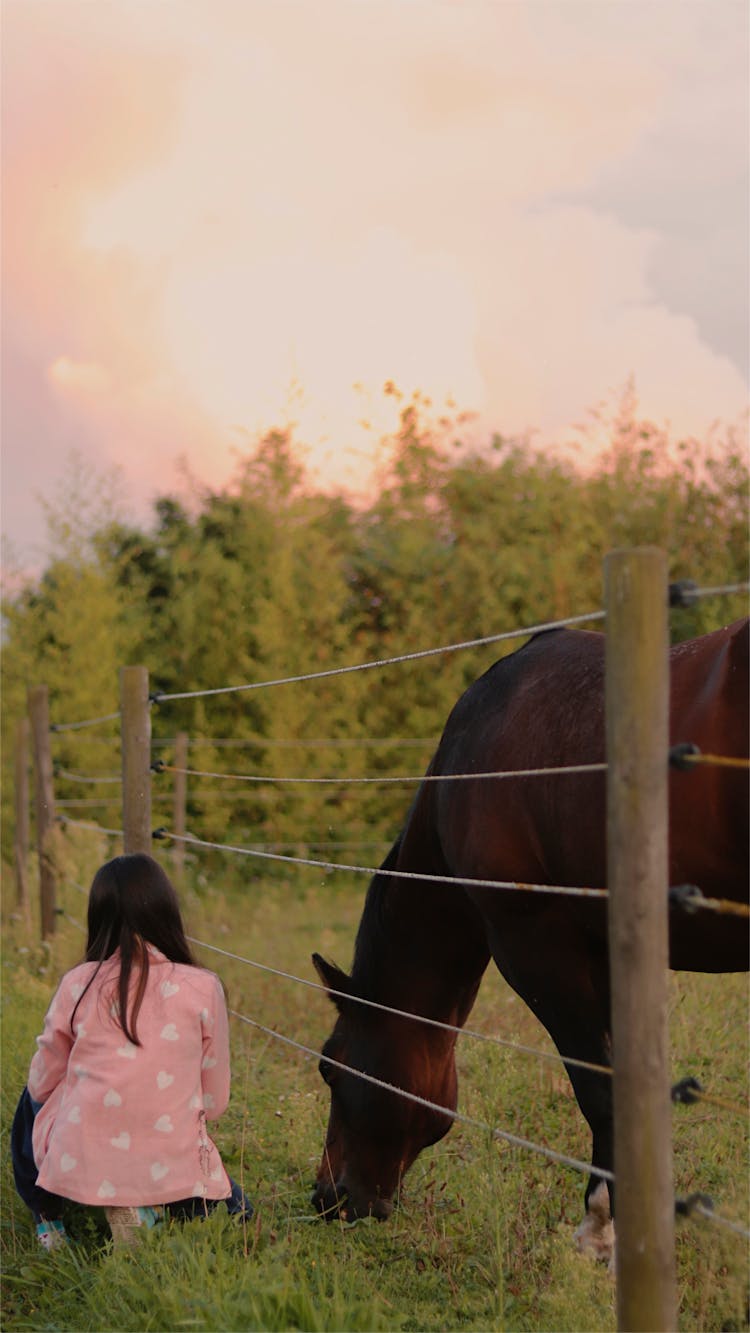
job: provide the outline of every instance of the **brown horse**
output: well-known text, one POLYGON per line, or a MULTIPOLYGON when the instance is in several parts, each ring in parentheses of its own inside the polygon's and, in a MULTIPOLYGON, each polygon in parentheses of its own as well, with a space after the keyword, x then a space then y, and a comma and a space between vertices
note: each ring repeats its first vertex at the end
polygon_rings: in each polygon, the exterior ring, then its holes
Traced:
MULTIPOLYGON (((400 838, 380 869, 455 878, 456 884, 375 874, 365 899, 350 977, 316 954, 313 960, 336 1005, 339 1015, 323 1055, 453 1110, 457 1107, 456 1034, 361 1006, 345 997, 356 996, 460 1027, 468 1017, 490 957, 548 1031, 561 1055, 605 1066, 611 1063, 606 901, 472 886, 475 878, 568 886, 606 886, 605 776, 598 773, 421 783, 400 838)), ((604 761, 604 636, 562 629, 540 634, 489 669, 455 705, 427 774, 445 775, 585 764, 604 761)), ((331 1091, 330 1120, 313 1201, 324 1215, 388 1217, 401 1179, 422 1149, 443 1137, 453 1121, 449 1117, 389 1093, 325 1062, 319 1068, 331 1091)), ((695 766, 670 773, 670 885, 697 884, 707 897, 748 900, 748 772, 739 768, 695 766)), ((748 755, 748 620, 671 648, 671 743, 693 741, 705 754, 748 755)), ((676 904, 670 907, 670 966, 710 973, 748 969, 748 920, 701 911, 692 914, 676 904)), ((570 1064, 567 1072, 593 1137, 592 1167, 613 1170, 612 1078, 570 1064)), ((586 1188, 586 1217, 578 1243, 605 1256, 611 1248, 613 1196, 594 1173, 586 1188)))

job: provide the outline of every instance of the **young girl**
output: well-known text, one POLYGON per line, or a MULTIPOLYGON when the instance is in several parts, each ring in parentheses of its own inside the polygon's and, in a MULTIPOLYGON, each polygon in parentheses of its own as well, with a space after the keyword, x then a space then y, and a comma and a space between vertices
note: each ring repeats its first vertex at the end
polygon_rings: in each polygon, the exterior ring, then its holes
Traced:
POLYGON ((156 1204, 179 1216, 203 1212, 225 1199, 230 1212, 250 1214, 253 1206, 227 1174, 205 1124, 227 1108, 230 1081, 227 1009, 219 977, 195 964, 186 940, 175 890, 161 866, 146 854, 118 856, 97 870, 89 893, 86 961, 65 974, 50 1005, 11 1132, 17 1190, 34 1215, 41 1244, 48 1249, 66 1241, 61 1211, 65 1199, 104 1207, 115 1243, 131 1240, 136 1227, 153 1224, 156 1204))

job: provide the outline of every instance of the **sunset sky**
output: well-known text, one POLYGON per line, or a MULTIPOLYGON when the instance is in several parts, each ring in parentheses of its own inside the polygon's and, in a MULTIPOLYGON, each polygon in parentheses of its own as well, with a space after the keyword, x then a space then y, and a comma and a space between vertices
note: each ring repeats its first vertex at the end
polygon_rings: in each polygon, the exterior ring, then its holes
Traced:
POLYGON ((143 522, 150 496, 180 489, 179 457, 207 484, 220 486, 259 430, 294 418, 317 478, 365 488, 376 435, 391 424, 380 390, 387 379, 475 412, 484 428, 563 441, 590 406, 613 396, 633 374, 643 414, 682 433, 702 435, 713 421, 735 422, 748 404, 748 7, 743 0, 299 0, 3 0, 3 33, 3 528, 16 553, 33 564, 45 531, 38 494, 53 498, 74 448, 103 468, 120 465, 128 512, 143 522))

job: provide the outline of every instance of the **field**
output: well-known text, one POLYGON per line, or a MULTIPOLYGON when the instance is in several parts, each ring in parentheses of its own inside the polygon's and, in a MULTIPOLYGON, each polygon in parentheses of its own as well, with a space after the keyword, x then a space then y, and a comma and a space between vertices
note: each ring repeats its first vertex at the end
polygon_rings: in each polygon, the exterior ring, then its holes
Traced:
MULTIPOLYGON (((408 1177, 400 1206, 388 1223, 324 1224, 313 1215, 308 1198, 324 1139, 328 1096, 313 1060, 240 1021, 233 1020, 233 1100, 215 1135, 231 1174, 242 1180, 257 1209, 246 1229, 223 1215, 150 1234, 136 1253, 113 1253, 105 1226, 94 1210, 71 1209, 72 1249, 48 1257, 38 1252, 27 1212, 14 1193, 8 1152, 4 1153, 1 1242, 4 1274, 3 1327, 7 1330, 607 1330, 615 1328, 613 1279, 604 1267, 576 1254, 571 1237, 582 1216, 584 1177, 460 1124, 418 1160, 408 1177)), ((680 975, 671 982, 673 1077, 693 1074, 726 1105, 676 1106, 674 1113, 676 1189, 682 1197, 698 1189, 712 1195, 717 1213, 747 1226, 747 1120, 735 1108, 747 1100, 746 979, 680 975)), ((316 949, 348 968, 365 883, 316 882, 312 871, 294 883, 240 875, 227 863, 209 878, 194 865, 182 898, 192 936, 313 981, 310 953, 316 949)), ((480 1120, 586 1160, 589 1136, 561 1066, 465 1037, 459 1041, 460 1110, 480 1120)), ((60 972, 80 958, 85 900, 68 882, 60 894, 66 915, 51 948, 40 947, 36 930, 14 916, 6 898, 3 932, 3 1131, 6 1135, 48 1000, 60 972)), ((714 1222, 679 1220, 677 1239, 679 1326, 683 1331, 747 1329, 747 1242, 714 1222)), ((230 1007, 318 1051, 330 1030, 333 1010, 324 994, 203 951, 228 986, 230 1007)), ((545 1033, 493 969, 489 970, 470 1021, 472 1027, 544 1050, 552 1049, 545 1033)), ((93 867, 82 853, 76 875, 83 883, 93 867)))

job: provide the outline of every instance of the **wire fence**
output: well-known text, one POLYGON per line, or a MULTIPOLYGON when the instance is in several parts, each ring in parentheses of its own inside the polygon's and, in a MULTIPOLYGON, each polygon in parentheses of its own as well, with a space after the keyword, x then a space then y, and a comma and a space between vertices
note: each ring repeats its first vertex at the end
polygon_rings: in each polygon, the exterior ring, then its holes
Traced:
MULTIPOLYGON (((463 641, 384 658, 280 678, 201 689, 172 692, 156 691, 151 696, 151 702, 159 704, 174 700, 204 697, 247 691, 315 680, 425 659, 431 656, 484 646, 528 636, 554 629, 600 622, 606 619, 606 611, 599 609, 578 615, 541 622, 463 641)), ((750 592, 750 581, 745 581, 709 587, 699 587, 691 580, 685 579, 669 585, 669 606, 689 607, 701 599, 750 592)), ((56 733, 94 727, 120 718, 120 710, 94 718, 50 725, 51 732, 56 733)))
MULTIPOLYGON (((332 872, 344 872, 443 884, 464 888, 521 891, 525 893, 606 899, 608 890, 598 887, 520 883, 515 881, 443 875, 356 865, 307 857, 291 856, 268 849, 275 844, 237 846, 160 828, 152 836, 169 839, 178 846, 207 849, 332 872)), ((187 777, 248 783, 354 786, 511 779, 606 772, 605 762, 480 773, 358 776, 304 776, 231 773, 159 763, 153 768, 187 777)), ((605 611, 595 612, 382 659, 262 681, 175 692, 152 693, 151 704, 245 692, 371 670, 535 634, 543 631, 605 620, 605 611)), ((554 1162, 611 1182, 613 1173, 448 1108, 336 1060, 234 1009, 233 1017, 293 1049, 390 1093, 467 1125, 512 1146, 537 1153, 554 1162)), ((278 977, 378 1009, 404 1021, 423 1022, 459 1035, 480 1039, 530 1055, 606 1075, 612 1074, 610 1067, 542 1051, 469 1029, 461 1028, 325 987, 194 938, 191 943, 278 977)), ((259 737, 234 741, 230 738, 197 739, 191 743, 230 748, 273 745, 391 745, 427 745, 427 740, 332 738, 327 742, 298 742, 259 737)), ((688 1217, 697 1216, 749 1238, 750 1233, 739 1224, 716 1215, 706 1195, 694 1195, 676 1202, 677 1213, 688 1217)), ((689 605, 698 598, 748 590, 747 583, 700 589, 686 583, 670 587, 670 604, 689 605)), ((704 906, 707 910, 749 912, 743 904, 703 898, 697 890, 672 899, 690 912, 704 906)), ((698 753, 683 754, 684 767, 703 765, 740 769, 748 767, 748 760, 737 757, 698 753)), ((60 769, 57 774, 68 782, 118 784, 122 778, 113 774, 88 775, 60 769)), ((52 732, 73 732, 119 719, 120 712, 51 727, 52 732)), ((60 816, 62 822, 111 837, 122 838, 123 831, 60 816)), ((712 1101, 711 1096, 695 1088, 695 1100, 712 1101)), ((86 929, 75 918, 62 914, 78 930, 86 929)), ((316 846, 352 846, 334 840, 316 846)), ((722 1099, 713 1099, 720 1108, 722 1099)))
POLYGON ((214 696, 306 682, 421 660, 436 655, 489 645, 554 629, 601 621, 605 618, 605 611, 598 610, 587 613, 454 643, 380 659, 296 675, 249 683, 178 692, 156 692, 152 697, 153 702, 160 704, 169 701, 191 698, 214 696))
MULTIPOLYGON (((457 1123, 464 1124, 489 1136, 492 1140, 506 1142, 511 1146, 540 1155, 556 1164, 567 1167, 587 1176, 595 1176, 609 1183, 615 1183, 614 1173, 494 1126, 425 1098, 330 1057, 231 1008, 229 1013, 238 1020, 262 1032, 269 1037, 329 1067, 337 1069, 371 1085, 426 1109, 439 1113, 457 1123)), ((689 1218, 695 1216, 750 1240, 750 1229, 715 1212, 710 1195, 695 1193, 684 1200, 676 1198, 674 1202, 675 1214, 689 1218)))
MULTIPOLYGON (((260 846, 241 846, 202 839, 190 834, 181 835, 161 826, 152 832, 154 838, 187 845, 292 865, 305 866, 329 872, 344 872, 396 878, 402 880, 440 884, 472 889, 517 891, 522 893, 593 899, 607 899, 609 895, 606 888, 552 884, 534 884, 457 875, 444 875, 353 864, 293 855, 267 850, 260 846)), ((704 910, 743 917, 750 917, 750 907, 742 902, 705 897, 697 886, 686 885, 670 890, 670 902, 688 912, 704 910)), ((64 814, 58 817, 63 823, 122 838, 124 830, 104 828, 98 825, 72 819, 64 814)), ((385 845, 374 842, 366 845, 385 845)))
POLYGON ((463 773, 402 775, 380 775, 372 777, 328 776, 280 776, 264 774, 242 774, 210 771, 175 767, 158 761, 155 770, 199 777, 257 783, 308 785, 343 785, 347 786, 374 785, 423 784, 535 777, 545 777, 568 774, 587 774, 605 772, 607 767, 604 762, 513 770, 463 773))

